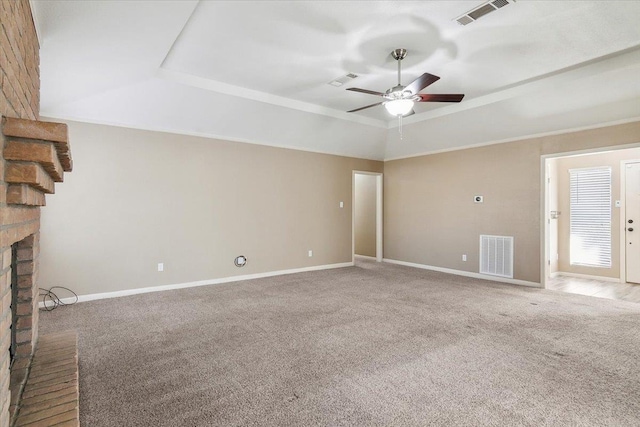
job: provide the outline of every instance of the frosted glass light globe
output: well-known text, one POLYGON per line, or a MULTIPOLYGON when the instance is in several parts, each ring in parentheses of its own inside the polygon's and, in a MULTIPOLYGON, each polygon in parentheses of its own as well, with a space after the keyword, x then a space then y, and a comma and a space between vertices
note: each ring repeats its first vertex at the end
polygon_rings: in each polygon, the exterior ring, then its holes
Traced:
POLYGON ((414 105, 414 101, 410 99, 396 99, 398 100, 393 100, 385 102, 384 106, 391 115, 396 116, 403 116, 411 111, 414 105))

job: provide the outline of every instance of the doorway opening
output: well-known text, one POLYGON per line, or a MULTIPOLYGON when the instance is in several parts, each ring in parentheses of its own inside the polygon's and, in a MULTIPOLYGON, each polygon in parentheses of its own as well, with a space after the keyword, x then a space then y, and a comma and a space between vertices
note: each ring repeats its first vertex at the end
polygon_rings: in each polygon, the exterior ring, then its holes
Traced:
POLYGON ((542 223, 541 285, 546 288, 598 296, 621 294, 619 300, 640 284, 640 229, 632 226, 640 223, 640 148, 636 145, 580 152, 556 154, 542 157, 542 223))
POLYGON ((352 190, 352 253, 354 262, 356 256, 374 259, 378 262, 382 262, 383 256, 383 174, 361 171, 353 171, 352 190))

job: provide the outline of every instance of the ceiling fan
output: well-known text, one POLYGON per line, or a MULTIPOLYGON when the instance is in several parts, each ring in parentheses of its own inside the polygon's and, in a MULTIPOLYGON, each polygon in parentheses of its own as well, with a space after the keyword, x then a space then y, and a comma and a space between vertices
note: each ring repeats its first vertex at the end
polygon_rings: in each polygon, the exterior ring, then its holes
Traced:
POLYGON ((401 85, 401 62, 407 55, 407 49, 398 48, 391 52, 392 57, 397 60, 398 66, 398 85, 389 89, 384 93, 358 88, 349 88, 346 90, 379 96, 383 97, 386 100, 374 104, 348 111, 349 113, 358 111, 380 105, 384 105, 387 111, 392 115, 400 118, 409 116, 415 114, 413 108, 415 102, 460 102, 463 98, 465 94, 419 94, 420 91, 439 80, 440 77, 427 73, 423 74, 407 86, 401 85))

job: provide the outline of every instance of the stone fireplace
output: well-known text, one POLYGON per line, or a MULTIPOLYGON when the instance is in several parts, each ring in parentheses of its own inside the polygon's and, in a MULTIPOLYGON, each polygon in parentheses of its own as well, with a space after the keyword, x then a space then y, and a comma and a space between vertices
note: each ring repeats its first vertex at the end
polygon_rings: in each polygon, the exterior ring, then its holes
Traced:
POLYGON ((38 272, 40 207, 45 204, 45 193, 54 193, 54 182, 62 182, 64 171, 70 171, 72 167, 66 125, 25 119, 2 118, 2 168, 5 173, 1 196, 3 202, 0 206, 0 243, 2 258, 2 269, 0 275, 0 294, 2 298, 2 319, 0 323, 0 341, 4 344, 2 348, 2 374, 7 377, 2 384, 3 408, 0 426, 7 426, 11 417, 16 413, 17 404, 29 372, 29 367, 38 337, 38 272))
POLYGON ((0 5, 0 112, 1 119, 0 146, 0 258, 2 265, 0 272, 0 411, 0 427, 8 427, 17 407, 16 403, 29 373, 29 365, 38 340, 38 268, 40 216, 40 207, 45 205, 45 194, 54 192, 54 182, 62 182, 64 171, 71 171, 72 165, 66 125, 39 121, 40 86, 39 67, 39 44, 28 0, 1 0, 0 5))

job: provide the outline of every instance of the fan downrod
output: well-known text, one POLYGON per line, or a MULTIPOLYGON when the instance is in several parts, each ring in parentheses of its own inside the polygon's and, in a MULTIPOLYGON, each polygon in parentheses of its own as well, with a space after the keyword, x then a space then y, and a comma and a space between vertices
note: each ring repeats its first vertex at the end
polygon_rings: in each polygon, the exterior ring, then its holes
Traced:
POLYGON ((398 85, 390 90, 395 93, 396 91, 400 92, 404 88, 401 84, 401 62, 407 55, 407 50, 403 48, 397 48, 391 52, 392 57, 397 60, 398 68, 397 74, 398 80, 398 85))

